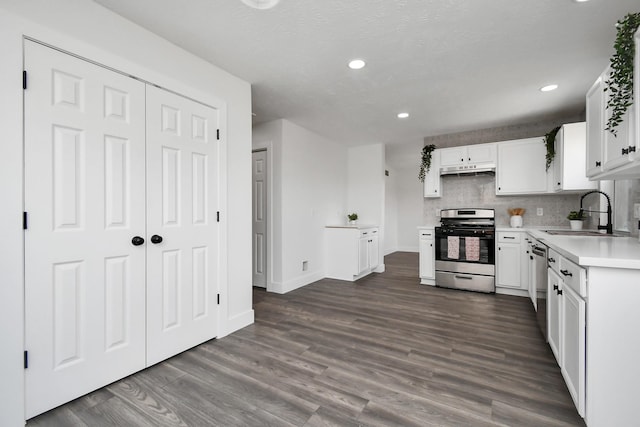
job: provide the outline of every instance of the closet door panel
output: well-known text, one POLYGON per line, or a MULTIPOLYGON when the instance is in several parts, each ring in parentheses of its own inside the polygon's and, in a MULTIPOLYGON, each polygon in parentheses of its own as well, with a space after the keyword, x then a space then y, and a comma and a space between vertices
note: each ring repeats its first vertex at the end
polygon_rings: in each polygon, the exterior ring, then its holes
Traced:
POLYGON ((161 242, 150 244, 148 248, 147 295, 147 363, 151 365, 210 339, 217 335, 217 258, 218 226, 216 215, 218 202, 217 183, 218 143, 216 137, 218 126, 218 110, 155 87, 147 86, 147 227, 149 236, 156 235, 162 238, 161 242))
POLYGON ((25 370, 26 398, 26 417, 30 418, 143 368, 145 361, 145 246, 132 246, 132 237, 145 235, 145 85, 139 81, 30 41, 25 41, 25 68, 28 74, 28 87, 24 92, 25 124, 25 209, 28 213, 28 228, 25 232, 25 347, 29 356, 29 367, 25 370))

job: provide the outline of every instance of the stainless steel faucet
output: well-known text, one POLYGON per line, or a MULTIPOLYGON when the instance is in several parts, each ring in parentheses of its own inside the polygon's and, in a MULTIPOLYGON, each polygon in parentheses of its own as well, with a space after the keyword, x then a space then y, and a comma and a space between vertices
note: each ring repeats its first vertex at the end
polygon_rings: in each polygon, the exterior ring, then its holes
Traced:
POLYGON ((605 213, 604 211, 586 210, 582 207, 583 203, 583 199, 587 196, 594 193, 599 193, 605 196, 607 200, 607 225, 605 226, 600 225, 600 220, 597 228, 600 230, 606 230, 606 234, 613 234, 612 219, 612 209, 610 197, 605 193, 601 191, 597 190, 592 190, 582 195, 580 201, 580 213, 582 217, 582 212, 588 212, 605 213))

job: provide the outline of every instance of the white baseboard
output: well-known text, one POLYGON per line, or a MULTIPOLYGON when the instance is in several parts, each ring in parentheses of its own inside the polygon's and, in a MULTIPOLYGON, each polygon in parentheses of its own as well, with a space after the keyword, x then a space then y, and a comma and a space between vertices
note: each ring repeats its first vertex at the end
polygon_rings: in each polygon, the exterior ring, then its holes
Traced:
POLYGON ((398 251, 397 247, 393 247, 395 248, 389 248, 384 250, 384 256, 386 256, 397 251, 398 251))
POLYGON ((284 294, 322 279, 326 276, 321 272, 317 271, 283 282, 273 282, 272 284, 273 286, 267 289, 268 291, 280 294, 284 294))
POLYGON ((404 252, 419 252, 419 246, 402 246, 397 248, 397 251, 404 252))
POLYGON ((385 272, 386 268, 385 264, 380 264, 373 272, 377 273, 381 273, 385 272))
POLYGON ((504 288, 500 287, 496 287, 496 294, 502 294, 516 296, 525 297, 529 297, 528 291, 519 289, 504 288))

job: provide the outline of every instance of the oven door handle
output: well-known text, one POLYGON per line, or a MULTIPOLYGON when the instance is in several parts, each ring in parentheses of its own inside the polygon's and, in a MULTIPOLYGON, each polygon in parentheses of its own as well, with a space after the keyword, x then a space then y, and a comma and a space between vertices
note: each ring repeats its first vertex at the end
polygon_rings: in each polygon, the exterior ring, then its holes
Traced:
POLYGON ((469 276, 464 276, 457 275, 453 276, 457 279, 472 280, 473 280, 473 277, 469 276))

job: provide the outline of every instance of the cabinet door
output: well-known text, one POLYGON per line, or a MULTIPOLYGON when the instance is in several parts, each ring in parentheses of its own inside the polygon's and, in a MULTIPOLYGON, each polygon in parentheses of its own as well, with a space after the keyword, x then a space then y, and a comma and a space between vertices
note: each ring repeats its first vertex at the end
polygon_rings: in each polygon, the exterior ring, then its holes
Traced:
POLYGON ((547 192, 547 173, 545 163, 546 149, 542 137, 539 137, 498 143, 498 157, 496 186, 496 194, 500 195, 511 194, 531 194, 547 192))
POLYGON ((558 292, 562 290, 562 281, 558 274, 553 269, 548 269, 547 309, 547 318, 548 338, 549 344, 555 357, 560 365, 560 342, 561 330, 560 326, 561 312, 560 296, 558 292))
POLYGON ((498 270, 497 281, 497 286, 515 288, 521 288, 521 252, 519 243, 510 244, 504 243, 500 243, 498 247, 497 272, 498 270))
POLYGON ((453 166, 462 164, 467 162, 467 147, 453 147, 440 150, 440 163, 442 167, 453 166))
POLYGON ((586 135, 587 146, 586 159, 586 175, 590 177, 602 172, 602 156, 604 132, 605 92, 604 94, 604 79, 601 75, 586 94, 586 122, 587 126, 586 135))
POLYGON ((358 275, 366 271, 369 267, 369 237, 365 236, 360 238, 358 244, 358 266, 357 271, 354 275, 358 275))
POLYGON ((562 303, 561 340, 561 357, 560 361, 561 371, 579 414, 584 417, 585 397, 585 321, 586 305, 584 300, 567 285, 563 290, 561 305, 562 303))
POLYGON ((435 279, 435 271, 434 266, 435 262, 434 257, 433 237, 429 238, 427 237, 423 237, 421 232, 421 236, 419 240, 420 260, 420 273, 419 271, 420 278, 427 279, 435 279))
MULTIPOLYGON (((632 158, 629 154, 628 148, 632 145, 631 119, 634 113, 632 105, 623 116, 623 121, 615 128, 616 135, 607 130, 604 131, 604 159, 603 170, 608 171, 627 164, 632 158)), ((611 110, 607 109, 606 117, 609 118, 611 110)))
POLYGON ((441 185, 440 170, 440 154, 441 150, 433 150, 432 155, 431 166, 425 177, 424 188, 424 197, 429 198, 435 198, 440 197, 441 193, 440 189, 441 185))
POLYGON ((379 263, 379 239, 377 235, 375 235, 370 237, 368 247, 368 267, 372 270, 378 267, 379 263))
MULTIPOLYGON (((144 368, 145 362, 145 246, 132 243, 134 236, 145 237, 145 85, 139 81, 30 41, 25 41, 25 65, 29 72, 29 90, 24 92, 24 154, 25 158, 24 209, 29 211, 29 231, 24 233, 25 269, 25 348, 29 350, 29 369, 25 370, 26 417, 30 418, 144 368)), ((16 285, 8 283, 3 276, 1 286, 16 285)))
POLYGON ((491 143, 489 144, 483 144, 473 145, 467 146, 467 160, 471 163, 496 163, 496 143, 491 143))

